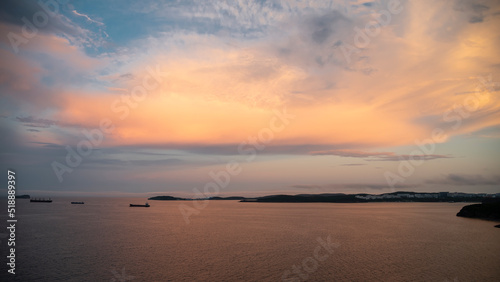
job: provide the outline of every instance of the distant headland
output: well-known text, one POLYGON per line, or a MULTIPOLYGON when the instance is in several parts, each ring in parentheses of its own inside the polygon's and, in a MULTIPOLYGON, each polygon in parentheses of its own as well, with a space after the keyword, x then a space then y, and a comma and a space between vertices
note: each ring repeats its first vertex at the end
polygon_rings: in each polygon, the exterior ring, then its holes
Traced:
POLYGON ((475 204, 464 206, 456 215, 462 217, 477 218, 491 220, 496 220, 496 221, 500 220, 500 199, 496 199, 496 201, 485 201, 480 204, 475 204))
MULTIPOLYGON (((197 200, 199 199, 183 198, 176 197, 170 196, 156 196, 148 198, 148 200, 153 200, 172 201, 182 200, 186 201, 193 200, 197 200)), ((233 196, 229 197, 215 197, 203 198, 203 200, 240 200, 247 199, 244 197, 236 196, 233 196)))

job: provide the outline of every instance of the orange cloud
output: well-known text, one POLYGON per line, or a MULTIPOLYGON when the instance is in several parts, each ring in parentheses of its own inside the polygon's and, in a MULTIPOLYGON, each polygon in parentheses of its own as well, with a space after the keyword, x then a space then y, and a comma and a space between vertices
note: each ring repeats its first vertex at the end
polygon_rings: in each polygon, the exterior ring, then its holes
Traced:
MULTIPOLYGON (((422 23, 422 19, 415 16, 427 9, 427 5, 411 4, 411 17, 400 20, 408 29, 400 35, 392 25, 385 26, 378 36, 372 38, 369 45, 361 51, 363 55, 346 70, 345 64, 313 64, 311 58, 289 58, 278 54, 272 38, 265 38, 257 42, 245 42, 244 47, 233 46, 216 37, 191 34, 176 36, 186 42, 182 47, 167 44, 169 48, 153 44, 148 51, 117 69, 115 74, 100 76, 101 80, 116 84, 101 92, 94 90, 64 90, 57 94, 59 107, 51 118, 61 121, 60 126, 78 135, 78 127, 98 127, 100 120, 110 118, 116 128, 106 140, 108 145, 161 144, 239 144, 268 126, 274 111, 284 109, 296 116, 284 130, 274 134, 273 145, 314 144, 340 146, 383 147, 412 144, 415 140, 428 138, 434 128, 446 126, 446 135, 454 135, 475 131, 500 123, 500 105, 494 87, 487 91, 481 87, 474 111, 469 111, 467 117, 455 111, 456 107, 464 104, 469 95, 458 95, 464 92, 474 93, 480 81, 476 78, 492 73, 497 76, 494 65, 499 63, 498 42, 494 27, 500 24, 498 17, 491 18, 488 22, 456 26, 452 38, 439 38, 440 30, 431 30, 432 25, 443 29, 444 23, 433 17, 442 14, 445 22, 455 15, 442 7, 428 13, 429 21, 422 23), (157 67, 168 73, 161 84, 149 90, 145 99, 134 100, 130 93, 135 87, 143 85, 148 69, 157 67), (457 116, 461 116, 461 126, 454 127, 457 116), (451 109, 453 115, 444 116, 451 109)), ((38 46, 49 53, 58 54, 68 59, 75 68, 93 69, 104 64, 94 59, 89 59, 63 39, 43 35, 38 38, 38 46)), ((290 36, 289 44, 307 48, 319 42, 309 42, 306 35, 290 36)), ((334 51, 324 47, 313 49, 327 55, 334 51)), ((310 52, 294 52, 298 56, 311 56, 310 52)))

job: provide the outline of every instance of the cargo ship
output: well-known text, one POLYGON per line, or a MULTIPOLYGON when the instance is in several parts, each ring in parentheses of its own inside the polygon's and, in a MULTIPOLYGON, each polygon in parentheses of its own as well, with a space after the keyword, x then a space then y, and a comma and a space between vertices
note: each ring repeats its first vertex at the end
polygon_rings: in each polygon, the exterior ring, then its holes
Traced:
POLYGON ((29 200, 31 201, 29 202, 42 202, 51 203, 52 201, 49 197, 49 199, 42 198, 44 199, 40 198, 34 198, 29 200))
POLYGON ((147 202, 143 205, 134 204, 130 204, 130 207, 150 207, 150 206, 147 202))
POLYGON ((84 204, 84 202, 71 202, 71 204, 84 204))

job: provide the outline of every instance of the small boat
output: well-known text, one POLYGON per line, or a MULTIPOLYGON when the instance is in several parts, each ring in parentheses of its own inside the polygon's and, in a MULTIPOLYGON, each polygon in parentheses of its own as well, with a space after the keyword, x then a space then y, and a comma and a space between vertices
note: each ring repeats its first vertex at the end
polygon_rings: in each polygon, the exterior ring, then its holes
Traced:
POLYGON ((51 203, 52 201, 49 197, 49 199, 42 198, 44 199, 40 198, 34 198, 29 200, 31 201, 29 202, 44 202, 51 203))
POLYGON ((150 206, 147 202, 143 205, 134 204, 130 204, 130 207, 150 207, 150 206))
POLYGON ((84 202, 71 202, 71 204, 84 204, 84 202))

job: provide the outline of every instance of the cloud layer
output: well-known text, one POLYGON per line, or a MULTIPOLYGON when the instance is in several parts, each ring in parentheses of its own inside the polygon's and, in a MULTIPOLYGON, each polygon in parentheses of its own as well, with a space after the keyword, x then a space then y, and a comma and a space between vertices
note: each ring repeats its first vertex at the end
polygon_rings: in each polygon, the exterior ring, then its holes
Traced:
MULTIPOLYGON (((107 53, 102 59, 111 64, 106 66, 78 51, 69 40, 50 35, 40 35, 32 41, 36 49, 27 44, 22 57, 14 56, 12 65, 25 65, 20 71, 6 70, 4 87, 16 97, 13 102, 24 108, 42 105, 32 118, 53 120, 69 133, 73 127, 96 127, 103 118, 113 117, 118 128, 108 140, 110 145, 155 144, 236 144, 266 126, 273 109, 286 108, 298 117, 274 142, 285 144, 329 144, 333 146, 356 144, 366 147, 404 145, 429 135, 433 127, 450 125, 443 116, 451 107, 465 102, 466 97, 454 95, 460 91, 473 90, 481 85, 479 78, 498 69, 499 59, 495 47, 498 40, 493 28, 499 21, 496 7, 473 3, 440 4, 434 7, 415 3, 402 3, 402 13, 392 15, 390 23, 378 28, 377 36, 367 37, 364 26, 374 20, 377 10, 384 8, 384 2, 352 8, 346 13, 339 9, 322 10, 311 3, 308 12, 298 12, 299 6, 267 5, 268 14, 259 12, 263 7, 239 4, 234 8, 222 2, 209 9, 194 11, 187 9, 181 13, 200 19, 204 17, 220 20, 223 27, 233 26, 235 19, 241 20, 239 27, 261 31, 258 36, 247 39, 215 34, 204 35, 181 30, 136 41, 123 53, 107 53), (146 99, 134 102, 131 92, 147 75, 147 68, 159 68, 168 74, 159 86, 147 93, 146 99), (21 60, 28 55, 58 57, 66 53, 69 62, 55 65, 52 58, 49 63, 64 77, 55 77, 53 71, 47 74, 46 65, 21 60), (67 83, 83 75, 82 85, 93 81, 80 71, 65 72, 70 69, 110 74, 99 76, 94 86, 75 89, 67 83), (131 99, 128 116, 122 121, 112 109, 115 99, 131 99), (356 40, 364 36, 369 40, 367 47, 359 48, 348 59, 340 50, 340 46, 355 45, 356 40), (424 9, 431 22, 422 21, 417 17, 424 9), (45 89, 52 93, 30 94, 30 89, 45 89), (56 108, 51 114, 45 113, 48 105, 56 108), (35 102, 41 98, 50 105, 35 102), (103 90, 99 85, 112 86, 103 90), (279 13, 277 19, 269 15, 279 13)), ((464 119, 460 127, 449 131, 450 135, 468 133, 499 124, 499 97, 490 91, 481 96, 471 118, 464 119)))
MULTIPOLYGON (((18 153, 22 163, 45 164, 64 158, 66 145, 74 147, 85 138, 84 130, 98 130, 104 121, 112 124, 113 130, 105 134, 97 154, 87 162, 120 169, 154 165, 167 169, 211 165, 218 162, 204 159, 210 156, 223 159, 238 154, 238 145, 262 142, 263 132, 275 126, 276 111, 294 115, 282 130, 275 130, 260 155, 296 155, 309 158, 343 157, 360 158, 367 161, 395 163, 411 159, 444 161, 462 155, 457 149, 429 154, 396 153, 397 148, 429 140, 434 144, 445 144, 454 138, 487 132, 494 137, 500 124, 500 62, 498 28, 500 24, 500 5, 494 1, 402 1, 395 6, 389 1, 275 1, 160 2, 146 1, 110 5, 57 2, 57 13, 48 13, 35 1, 3 1, 0 24, 0 78, 2 131, 6 134, 1 145, 15 152, 4 155, 12 161, 18 153), (181 156, 144 159, 135 156, 117 157, 109 152, 130 149, 181 152, 181 156), (40 27, 34 36, 26 36, 26 19, 33 21, 33 15, 44 11, 48 14, 47 23, 40 27), (12 44, 12 33, 25 39, 22 44, 12 44), (30 162, 24 160, 30 152, 39 156, 30 162)), ((337 167, 369 170, 371 165, 337 163, 337 167)), ((162 183, 161 171, 151 172, 151 183, 162 183)), ((446 182, 467 183, 466 179, 451 177, 446 182)), ((322 183, 331 183, 326 172, 322 183)))

